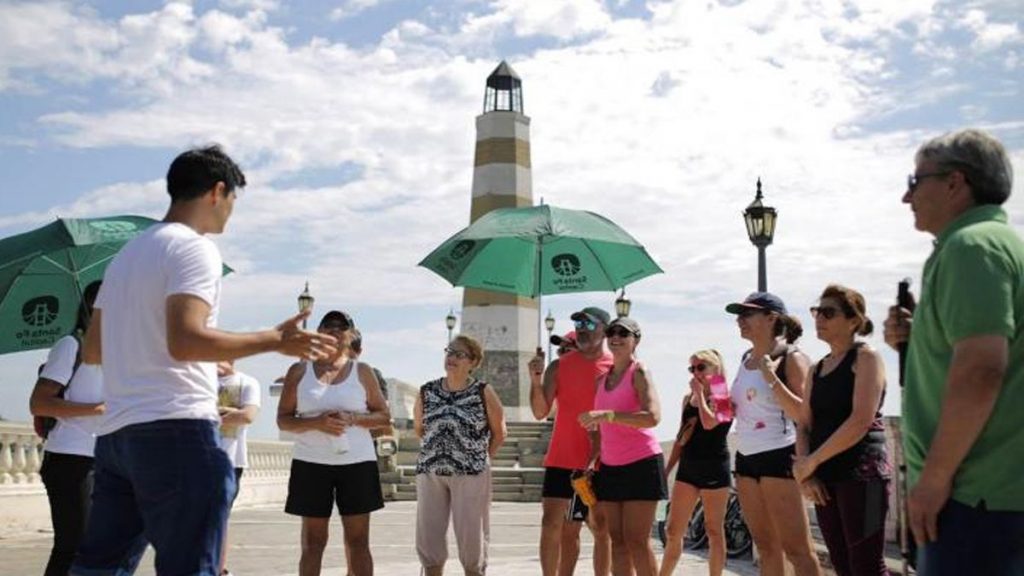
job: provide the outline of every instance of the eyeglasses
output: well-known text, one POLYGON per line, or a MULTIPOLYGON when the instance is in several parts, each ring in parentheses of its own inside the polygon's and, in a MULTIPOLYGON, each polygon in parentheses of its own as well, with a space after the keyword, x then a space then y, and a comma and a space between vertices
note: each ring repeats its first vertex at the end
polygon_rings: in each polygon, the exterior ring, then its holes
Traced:
POLYGON ((586 320, 574 320, 574 327, 576 330, 595 331, 598 324, 593 321, 588 319, 586 320))
POLYGON ((688 370, 691 374, 699 372, 703 372, 708 368, 707 364, 703 363, 697 363, 699 364, 688 366, 688 370))
POLYGON ((611 337, 617 337, 624 338, 635 335, 632 332, 625 328, 621 327, 612 327, 606 331, 606 336, 611 337))
POLYGON ((923 179, 934 177, 945 177, 952 173, 948 171, 941 171, 939 172, 934 172, 908 175, 907 180, 907 191, 912 194, 916 189, 923 179))
POLYGON ((472 359, 472 354, 468 352, 449 347, 446 347, 444 350, 446 357, 454 357, 460 360, 472 359))
POLYGON ((827 306, 814 306, 810 308, 810 313, 815 317, 819 316, 827 320, 831 320, 832 319, 842 312, 841 310, 835 307, 827 306))

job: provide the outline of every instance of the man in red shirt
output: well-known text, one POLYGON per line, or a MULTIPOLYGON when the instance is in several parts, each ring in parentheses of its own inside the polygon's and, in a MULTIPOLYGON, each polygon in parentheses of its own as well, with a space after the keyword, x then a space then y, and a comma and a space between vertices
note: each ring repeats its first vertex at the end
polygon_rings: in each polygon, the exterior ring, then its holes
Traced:
MULTIPOLYGON (((604 345, 604 331, 611 318, 607 312, 597 307, 588 307, 571 315, 576 331, 577 349, 562 355, 544 369, 545 358, 541 349, 529 364, 531 379, 530 402, 536 420, 547 419, 557 401, 553 433, 544 463, 543 510, 540 549, 543 576, 569 576, 573 574, 579 553, 581 523, 577 521, 565 522, 573 492, 570 480, 572 472, 586 469, 591 452, 589 434, 578 422, 579 413, 593 410, 597 379, 610 369, 613 359, 604 345)), ((594 538, 594 572, 596 576, 606 576, 610 570, 610 540, 604 518, 592 510, 587 521, 594 538)))

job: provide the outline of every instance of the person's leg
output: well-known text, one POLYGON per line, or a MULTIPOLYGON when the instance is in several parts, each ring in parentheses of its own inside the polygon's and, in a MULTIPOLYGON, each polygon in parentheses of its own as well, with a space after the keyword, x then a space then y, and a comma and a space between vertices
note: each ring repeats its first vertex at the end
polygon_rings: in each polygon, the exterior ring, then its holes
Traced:
POLYGON ((451 510, 451 495, 448 484, 443 477, 425 473, 416 474, 417 507, 416 524, 416 549, 421 564, 428 574, 441 573, 447 557, 447 534, 451 510))
POLYGON ((786 556, 792 565, 797 576, 821 576, 821 569, 813 549, 808 518, 799 485, 793 478, 762 477, 760 483, 764 503, 786 556))
MULTIPOLYGON (((594 506, 589 512, 587 522, 593 538, 593 567, 595 576, 609 576, 611 568, 611 544, 607 521, 599 506, 594 506)), ((578 541, 578 527, 577 529, 577 543, 578 541)), ((571 572, 566 576, 572 576, 571 572)))
POLYGON ((573 576, 580 551, 580 534, 582 526, 582 522, 565 520, 562 527, 561 535, 558 572, 558 576, 573 576))
POLYGON ((666 542, 660 572, 660 576, 669 576, 675 571, 683 550, 683 540, 699 494, 697 488, 685 482, 675 481, 672 488, 669 516, 666 521, 666 542))
POLYGON ((738 496, 740 503, 744 520, 750 532, 759 556, 760 572, 762 576, 784 576, 784 560, 781 543, 768 509, 766 505, 759 481, 753 478, 744 476, 737 476, 736 480, 738 496))
POLYGON ((888 509, 888 480, 878 480, 866 481, 849 481, 836 484, 829 491, 835 502, 840 522, 847 560, 847 570, 841 576, 848 574, 858 576, 888 576, 889 573, 884 560, 885 534, 885 519, 888 509))
POLYGON ((726 547, 724 531, 724 521, 730 493, 729 488, 718 488, 701 490, 700 495, 703 505, 705 524, 705 530, 707 534, 709 543, 709 576, 721 576, 724 569, 726 554, 726 547))
POLYGON ((608 528, 612 551, 612 574, 616 576, 631 576, 634 572, 624 530, 623 517, 623 502, 609 502, 599 501, 596 506, 602 510, 608 523, 608 528))
POLYGON ((652 500, 636 500, 622 502, 622 516, 623 534, 630 557, 637 576, 656 576, 658 567, 651 543, 650 535, 655 516, 658 501, 652 500))
POLYGON ((851 575, 849 563, 848 545, 843 528, 840 499, 833 485, 824 485, 827 492, 829 500, 825 505, 815 504, 817 522, 828 551, 831 563, 838 576, 847 576, 851 575))
POLYGON ((85 524, 87 520, 91 489, 92 458, 74 455, 45 452, 43 464, 40 472, 49 502, 52 524, 54 533, 53 546, 45 571, 45 576, 66 576, 85 529, 85 524))
POLYGON ((565 522, 565 516, 569 503, 569 498, 562 498, 544 497, 542 501, 542 514, 540 548, 541 567, 543 576, 556 576, 560 562, 562 533, 565 522))
POLYGON ((451 477, 452 495, 452 522, 460 561, 466 576, 483 576, 487 570, 489 535, 489 509, 491 501, 491 473, 489 468, 476 476, 455 476, 451 477))
POLYGON ((320 576, 322 559, 329 539, 329 526, 330 518, 310 517, 302 517, 301 548, 299 568, 299 576, 320 576))
POLYGON ((219 574, 225 574, 227 571, 226 567, 227 561, 229 530, 230 513, 233 508, 233 505, 240 491, 240 483, 244 472, 244 468, 234 468, 235 482, 235 489, 230 501, 228 511, 228 517, 226 518, 221 553, 221 559, 220 563, 219 574))
POLYGON ((370 513, 362 514, 342 515, 343 535, 351 563, 348 567, 348 571, 354 576, 373 576, 373 561, 369 545, 370 513))

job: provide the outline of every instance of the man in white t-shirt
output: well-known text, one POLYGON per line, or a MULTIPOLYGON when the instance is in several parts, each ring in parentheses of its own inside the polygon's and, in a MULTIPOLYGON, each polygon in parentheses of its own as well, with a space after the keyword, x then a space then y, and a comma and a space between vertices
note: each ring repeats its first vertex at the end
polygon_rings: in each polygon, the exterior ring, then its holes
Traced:
MULTIPOLYGON (((247 427, 255 421, 261 404, 261 395, 259 382, 247 374, 235 370, 233 361, 222 361, 217 363, 218 383, 218 406, 221 419, 221 446, 231 462, 235 472, 236 489, 231 501, 232 506, 240 490, 240 482, 247 464, 247 427)), ((220 571, 222 575, 230 573, 226 569, 227 545, 227 530, 222 548, 221 565, 220 571)))
POLYGON ((156 549, 156 573, 218 575, 228 509, 236 488, 232 465, 219 446, 216 363, 270 351, 316 360, 334 351, 334 338, 301 329, 302 313, 271 329, 252 333, 233 333, 216 329, 223 266, 218 249, 205 235, 223 233, 239 190, 247 183, 239 167, 217 146, 186 151, 173 160, 166 177, 171 203, 165 218, 126 244, 107 268, 83 348, 83 363, 103 365, 106 412, 97 431, 92 512, 70 574, 85 576, 115 574, 123 559, 143 538, 156 549))

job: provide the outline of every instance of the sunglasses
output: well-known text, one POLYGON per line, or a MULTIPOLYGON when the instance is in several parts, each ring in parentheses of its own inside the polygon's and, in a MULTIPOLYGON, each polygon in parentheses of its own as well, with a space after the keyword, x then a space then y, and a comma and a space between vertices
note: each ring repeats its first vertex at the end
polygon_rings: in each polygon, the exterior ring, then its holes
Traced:
POLYGON ((691 374, 699 372, 703 372, 708 368, 707 364, 703 363, 697 363, 699 364, 688 366, 688 370, 691 374))
POLYGON ((767 310, 758 309, 754 309, 748 308, 739 312, 737 315, 740 318, 747 318, 755 315, 762 314, 767 314, 767 310))
POLYGON ((952 172, 946 171, 941 171, 935 172, 908 175, 907 180, 907 192, 913 193, 923 180, 932 177, 943 177, 947 176, 952 172))
POLYGON ((810 308, 810 313, 815 317, 819 316, 827 320, 831 320, 841 313, 841 310, 835 307, 827 306, 814 306, 810 308))
POLYGON ((606 330, 606 337, 619 337, 624 338, 635 335, 632 332, 625 328, 621 327, 613 327, 606 330))
POLYGON ((588 319, 586 320, 574 320, 574 327, 577 331, 582 330, 588 331, 592 331, 596 330, 597 324, 593 321, 588 319))
POLYGON ((456 359, 463 360, 472 359, 472 355, 468 352, 449 347, 446 347, 444 350, 446 357, 455 357, 456 359))

